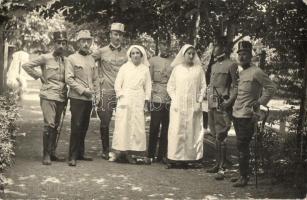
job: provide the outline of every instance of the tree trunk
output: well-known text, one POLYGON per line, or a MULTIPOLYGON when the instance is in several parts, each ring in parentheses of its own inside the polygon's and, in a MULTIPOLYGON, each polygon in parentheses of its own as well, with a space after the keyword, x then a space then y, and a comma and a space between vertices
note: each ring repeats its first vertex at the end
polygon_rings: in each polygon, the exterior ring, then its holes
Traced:
POLYGON ((157 34, 154 38, 155 46, 155 55, 156 57, 159 53, 159 40, 157 34))
POLYGON ((3 22, 0 26, 0 95, 4 93, 4 76, 5 78, 4 69, 4 46, 5 42, 4 33, 4 28, 5 26, 3 22))
POLYGON ((304 138, 307 136, 304 136, 304 129, 306 121, 306 114, 307 104, 306 99, 307 91, 307 58, 306 53, 301 50, 300 53, 300 64, 304 69, 303 86, 302 90, 303 89, 301 97, 301 100, 299 113, 299 117, 297 129, 297 146, 300 151, 300 158, 303 159, 303 154, 305 147, 306 149, 306 145, 304 142, 304 138))
POLYGON ((196 47, 198 43, 199 34, 200 26, 200 22, 201 18, 200 13, 201 0, 198 0, 197 5, 197 11, 196 16, 195 27, 194 42, 193 40, 194 47, 196 47))

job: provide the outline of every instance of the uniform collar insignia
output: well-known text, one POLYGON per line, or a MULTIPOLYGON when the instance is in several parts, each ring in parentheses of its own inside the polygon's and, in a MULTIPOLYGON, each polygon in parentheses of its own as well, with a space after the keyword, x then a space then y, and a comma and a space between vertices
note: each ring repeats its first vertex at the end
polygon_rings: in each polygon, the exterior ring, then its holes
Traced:
POLYGON ((220 62, 224 60, 226 58, 226 54, 224 53, 218 56, 216 56, 215 60, 220 62))
POLYGON ((120 45, 117 47, 116 47, 111 43, 109 46, 109 47, 111 50, 112 51, 116 50, 121 51, 121 46, 120 45))

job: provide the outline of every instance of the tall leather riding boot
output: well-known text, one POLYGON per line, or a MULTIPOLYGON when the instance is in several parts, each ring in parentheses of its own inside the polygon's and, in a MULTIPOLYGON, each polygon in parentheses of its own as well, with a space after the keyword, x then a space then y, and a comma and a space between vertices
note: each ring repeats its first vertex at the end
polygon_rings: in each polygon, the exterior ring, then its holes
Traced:
POLYGON ((221 155, 220 159, 221 157, 220 161, 219 166, 220 169, 224 169, 226 168, 225 163, 226 165, 226 158, 227 150, 227 146, 225 142, 224 141, 221 145, 221 153, 220 157, 221 155))
POLYGON ((226 144, 225 142, 221 142, 220 145, 220 160, 218 168, 218 172, 216 176, 215 177, 216 180, 223 180, 225 177, 224 173, 226 168, 225 166, 226 160, 226 144))
POLYGON ((51 161, 53 161, 62 162, 66 160, 63 158, 58 157, 56 154, 57 140, 58 132, 55 128, 51 128, 51 126, 49 130, 50 138, 51 147, 50 157, 51 161))
POLYGON ((102 158, 108 160, 109 158, 109 127, 100 127, 101 142, 102 146, 102 158))
POLYGON ((219 170, 220 163, 221 157, 221 145, 220 141, 216 140, 216 164, 211 168, 206 171, 208 173, 217 173, 219 170))
POLYGON ((45 132, 43 135, 43 159, 42 164, 45 165, 49 165, 51 164, 50 155, 50 136, 49 134, 45 132))

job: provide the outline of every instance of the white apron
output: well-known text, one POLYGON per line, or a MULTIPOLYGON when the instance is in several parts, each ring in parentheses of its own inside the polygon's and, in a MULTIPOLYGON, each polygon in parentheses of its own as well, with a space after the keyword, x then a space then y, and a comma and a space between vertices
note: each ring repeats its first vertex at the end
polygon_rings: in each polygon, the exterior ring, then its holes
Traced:
POLYGON ((167 155, 168 159, 178 161, 193 161, 201 159, 203 156, 203 135, 201 121, 202 123, 202 112, 201 103, 198 103, 199 96, 202 92, 203 72, 201 66, 195 66, 188 68, 181 64, 176 66, 173 71, 167 86, 168 93, 172 99, 170 111, 170 120, 168 136, 168 151, 167 155))
POLYGON ((115 116, 115 127, 112 142, 112 147, 114 150, 125 151, 129 150, 132 151, 145 151, 146 149, 145 117, 144 116, 144 106, 145 100, 150 98, 151 88, 151 83, 149 69, 148 67, 144 65, 136 67, 130 63, 122 66, 117 76, 115 83, 115 89, 116 93, 119 98, 117 104, 115 116))

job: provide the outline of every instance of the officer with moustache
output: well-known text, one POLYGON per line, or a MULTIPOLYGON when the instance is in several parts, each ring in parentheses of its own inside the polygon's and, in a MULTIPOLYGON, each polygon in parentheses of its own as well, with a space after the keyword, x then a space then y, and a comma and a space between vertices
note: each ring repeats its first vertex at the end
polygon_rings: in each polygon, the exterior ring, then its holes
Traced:
POLYGON ((239 64, 243 69, 239 74, 238 94, 233 107, 233 122, 236 134, 237 142, 237 148, 239 152, 239 167, 240 177, 237 179, 232 179, 232 181, 238 181, 232 186, 237 187, 244 187, 248 184, 249 166, 249 157, 250 159, 249 145, 253 135, 255 123, 257 123, 256 113, 259 112, 260 105, 266 105, 274 94, 276 87, 274 83, 270 79, 259 67, 255 66, 251 63, 252 55, 252 44, 247 41, 243 41, 238 44, 238 60, 239 64))
POLYGON ((114 88, 114 83, 118 72, 120 67, 127 61, 126 49, 123 48, 121 43, 122 43, 125 31, 124 28, 124 24, 120 23, 111 23, 110 44, 99 49, 92 54, 93 58, 98 62, 98 70, 100 82, 98 87, 99 91, 97 95, 98 103, 98 107, 97 112, 99 117, 101 121, 100 126, 100 132, 102 144, 102 158, 108 160, 109 158, 109 153, 110 149, 109 144, 109 128, 114 108, 116 107, 116 96, 114 88))
POLYGON ((35 79, 40 79, 42 83, 40 91, 40 103, 43 115, 44 120, 43 143, 43 158, 42 165, 51 165, 51 161, 64 161, 64 159, 57 157, 55 151, 59 125, 63 111, 67 103, 67 89, 65 81, 65 69, 64 65, 65 55, 67 48, 67 32, 54 32, 53 35, 54 47, 54 51, 50 53, 43 54, 32 60, 22 65, 23 69, 31 76, 35 79), (41 73, 33 68, 40 67, 41 73))

